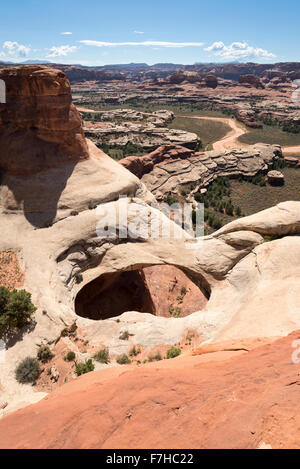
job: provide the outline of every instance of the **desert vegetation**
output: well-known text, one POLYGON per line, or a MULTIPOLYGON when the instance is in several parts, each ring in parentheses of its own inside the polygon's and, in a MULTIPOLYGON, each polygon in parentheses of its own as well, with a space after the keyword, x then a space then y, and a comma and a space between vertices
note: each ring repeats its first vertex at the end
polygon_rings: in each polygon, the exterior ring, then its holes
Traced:
POLYGON ((30 357, 26 357, 25 359, 21 361, 19 365, 17 367, 15 373, 16 379, 19 383, 24 384, 34 384, 38 378, 41 372, 40 366, 38 361, 36 358, 30 357))
POLYGON ((0 334, 11 333, 22 328, 29 323, 36 309, 31 300, 31 294, 25 290, 9 290, 5 287, 0 287, 0 334))

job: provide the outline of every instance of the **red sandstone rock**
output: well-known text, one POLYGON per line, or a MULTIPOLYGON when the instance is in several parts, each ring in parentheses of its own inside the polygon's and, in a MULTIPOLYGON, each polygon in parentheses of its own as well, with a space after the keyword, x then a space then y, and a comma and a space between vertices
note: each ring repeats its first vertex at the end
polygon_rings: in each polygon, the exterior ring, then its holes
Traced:
MULTIPOLYGON (((271 344, 256 348, 248 353, 232 352, 233 358, 229 359, 224 351, 223 361, 204 362, 205 356, 192 357, 188 356, 147 365, 140 368, 127 367, 90 373, 63 386, 37 404, 25 408, 0 420, 0 448, 160 448, 244 448, 253 449, 261 447, 284 448, 298 448, 300 435, 299 392, 300 364, 292 362, 293 343, 300 338, 299 331, 271 344)), ((215 360, 222 359, 219 352, 215 360)))
POLYGON ((208 300, 198 287, 190 280, 184 272, 173 266, 165 265, 159 266, 147 267, 143 269, 146 284, 148 288, 156 316, 170 317, 174 314, 183 317, 200 310, 203 310, 208 300))
POLYGON ((207 75, 204 79, 205 85, 210 88, 217 88, 218 84, 218 78, 214 75, 207 75))
POLYGON ((242 84, 246 84, 254 87, 263 89, 264 87, 260 79, 257 77, 253 75, 243 75, 239 77, 239 83, 242 84))
POLYGON ((88 157, 87 145, 83 133, 81 118, 72 101, 69 81, 63 72, 46 67, 36 66, 25 66, 23 67, 14 67, 0 70, 0 78, 6 83, 6 104, 0 104, 0 169, 11 173, 23 175, 30 175, 59 165, 66 162, 76 162, 88 157))
POLYGON ((150 154, 141 157, 133 156, 127 157, 119 161, 124 167, 140 178, 145 174, 151 172, 155 165, 162 162, 172 159, 186 159, 194 153, 193 151, 181 146, 175 145, 165 145, 158 148, 150 154))

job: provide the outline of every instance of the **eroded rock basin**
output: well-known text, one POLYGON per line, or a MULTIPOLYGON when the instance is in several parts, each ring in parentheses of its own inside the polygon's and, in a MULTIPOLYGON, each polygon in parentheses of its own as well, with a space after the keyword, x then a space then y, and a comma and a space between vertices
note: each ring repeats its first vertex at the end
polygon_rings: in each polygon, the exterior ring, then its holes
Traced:
POLYGON ((147 312, 156 316, 171 317, 183 317, 204 308, 210 295, 203 291, 182 271, 174 266, 165 265, 142 268, 138 270, 126 271, 102 275, 83 287, 77 295, 75 302, 75 313, 82 317, 95 320, 102 320, 118 316, 127 311, 147 312))

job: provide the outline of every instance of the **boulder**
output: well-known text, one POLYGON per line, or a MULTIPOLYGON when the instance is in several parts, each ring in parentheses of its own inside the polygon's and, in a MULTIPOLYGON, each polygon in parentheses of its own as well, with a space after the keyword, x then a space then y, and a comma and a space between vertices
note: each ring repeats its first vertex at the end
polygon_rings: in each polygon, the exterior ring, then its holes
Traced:
POLYGON ((294 167, 300 167, 300 159, 294 157, 286 156, 285 155, 284 160, 287 166, 294 167))
POLYGON ((281 186, 284 185, 284 180, 285 182, 284 176, 280 171, 272 170, 267 173, 268 183, 271 185, 281 186))

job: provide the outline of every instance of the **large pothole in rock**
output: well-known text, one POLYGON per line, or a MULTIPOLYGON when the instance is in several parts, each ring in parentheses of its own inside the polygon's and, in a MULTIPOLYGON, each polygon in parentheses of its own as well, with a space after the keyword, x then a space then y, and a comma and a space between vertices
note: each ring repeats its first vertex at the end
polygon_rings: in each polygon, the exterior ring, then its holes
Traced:
POLYGON ((158 316, 171 317, 183 317, 203 309, 208 301, 209 295, 208 289, 201 288, 197 285, 181 270, 173 266, 165 265, 148 267, 139 270, 127 271, 102 275, 82 288, 77 295, 75 302, 75 310, 77 315, 94 320, 106 319, 118 316, 127 311, 134 311, 151 313, 158 316))

